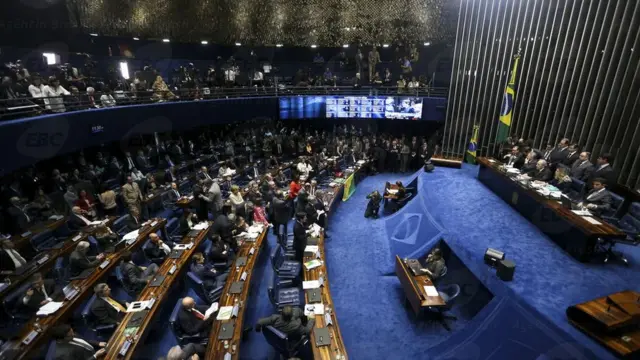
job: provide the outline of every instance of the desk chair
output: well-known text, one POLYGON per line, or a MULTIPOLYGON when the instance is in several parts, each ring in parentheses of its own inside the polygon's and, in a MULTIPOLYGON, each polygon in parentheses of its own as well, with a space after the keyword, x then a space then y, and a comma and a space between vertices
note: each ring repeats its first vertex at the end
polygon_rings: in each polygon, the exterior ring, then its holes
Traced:
POLYGON ((55 360, 56 349, 57 347, 57 343, 55 340, 51 340, 47 348, 47 351, 45 356, 45 360, 55 360))
POLYGON ((69 282, 70 272, 69 274, 68 260, 65 256, 61 256, 56 259, 54 266, 53 270, 54 276, 55 281, 60 285, 65 285, 69 282))
MULTIPOLYGON (((213 243, 210 239, 206 239, 204 243, 204 248, 203 255, 204 253, 206 259, 210 259, 213 247, 213 243)), ((213 262, 212 264, 215 269, 220 271, 224 271, 231 265, 232 261, 232 260, 227 261, 229 262, 213 262)))
MULTIPOLYGON (((208 331, 194 335, 189 335, 184 333, 178 322, 178 314, 182 306, 182 302, 183 298, 179 298, 174 306, 169 319, 169 324, 179 344, 184 345, 189 343, 193 343, 208 344, 208 331)), ((198 300, 199 299, 195 299, 197 304, 198 300)))
POLYGON ((37 252, 45 250, 50 249, 58 242, 58 239, 54 236, 53 231, 49 230, 44 231, 39 233, 35 235, 30 239, 30 243, 33 249, 37 252))
POLYGON ((112 226, 112 230, 121 236, 122 236, 130 231, 129 230, 127 226, 127 222, 129 218, 129 214, 122 216, 115 220, 112 226))
POLYGON ((626 234, 626 238, 614 239, 599 239, 598 244, 605 256, 604 261, 606 264, 611 259, 618 260, 628 266, 629 266, 628 259, 620 252, 612 250, 617 242, 631 246, 637 246, 640 242, 640 202, 635 202, 630 205, 628 212, 620 218, 612 217, 603 217, 604 220, 617 228, 626 234))
POLYGON ((276 273, 274 272, 268 287, 268 292, 269 298, 274 307, 280 310, 285 306, 289 305, 291 306, 304 307, 305 303, 304 292, 299 288, 294 286, 293 280, 289 279, 280 279, 276 273))
POLYGON ((267 342, 279 353, 282 358, 288 359, 296 356, 301 349, 308 344, 309 340, 307 335, 303 336, 300 340, 294 342, 289 339, 287 335, 271 326, 265 326, 262 330, 264 336, 267 342))
POLYGON ((205 288, 203 280, 194 273, 190 271, 187 274, 186 283, 188 288, 192 288, 200 298, 204 299, 209 305, 219 300, 222 294, 223 290, 223 286, 218 287, 210 291, 205 288))
POLYGON ((95 294, 86 302, 82 309, 81 316, 86 326, 94 332, 96 333, 97 338, 103 341, 108 340, 115 329, 116 325, 115 324, 105 325, 99 325, 95 323, 95 318, 91 310, 92 305, 93 305, 97 298, 95 294))
POLYGON ((131 288, 125 283, 124 278, 124 276, 120 267, 120 263, 115 266, 115 275, 118 282, 122 288, 128 294, 134 297, 136 296, 137 292, 136 290, 131 288))
POLYGON ((31 318, 33 314, 26 310, 22 304, 22 299, 27 290, 31 287, 31 282, 26 282, 21 286, 13 290, 3 298, 2 303, 3 309, 8 317, 14 325, 23 323, 31 318))
POLYGON ((450 332, 450 328, 446 322, 446 320, 457 320, 457 317, 450 315, 445 315, 443 311, 449 311, 452 307, 456 298, 460 295, 461 289, 459 285, 455 284, 452 284, 441 287, 438 291, 440 297, 446 302, 446 306, 444 308, 440 308, 439 311, 438 316, 441 321, 443 326, 450 332))
POLYGON ((273 269, 276 274, 280 277, 286 279, 295 280, 299 280, 301 269, 302 266, 300 262, 292 260, 293 259, 287 257, 282 248, 278 243, 270 255, 273 269))

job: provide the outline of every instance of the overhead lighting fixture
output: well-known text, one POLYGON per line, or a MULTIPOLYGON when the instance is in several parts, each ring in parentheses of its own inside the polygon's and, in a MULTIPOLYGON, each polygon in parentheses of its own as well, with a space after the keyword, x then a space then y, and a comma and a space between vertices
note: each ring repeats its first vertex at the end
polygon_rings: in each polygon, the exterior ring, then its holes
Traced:
POLYGON ((241 46, 241 43, 237 42, 236 41, 235 46, 241 46))
POLYGON ((383 44, 383 46, 382 44, 383 48, 388 48, 389 46, 389 44, 383 44))
POLYGON ((280 44, 276 44, 276 47, 281 47, 284 45, 280 44))
POLYGON ((60 63, 60 56, 54 53, 44 53, 42 54, 46 59, 47 65, 55 65, 59 63, 60 63))
POLYGON ((99 35, 96 33, 91 33, 88 35, 96 37, 99 35))
POLYGON ((348 44, 344 44, 343 47, 343 48, 347 48, 350 46, 348 44))
POLYGON ((201 42, 202 45, 207 45, 208 43, 208 41, 204 40, 202 41, 201 42))
POLYGON ((313 44, 312 46, 311 44, 311 48, 317 48, 317 45, 313 44))
POLYGON ((170 39, 166 39, 166 38, 162 40, 163 42, 168 43, 170 42, 170 39))
POLYGON ((350 31, 352 29, 348 27, 345 28, 346 31, 350 31))
POLYGON ((127 80, 130 79, 129 69, 128 68, 128 64, 126 61, 122 61, 121 63, 120 61, 120 71, 123 78, 127 80))
POLYGON ((424 46, 429 46, 432 44, 430 42, 426 42, 425 41, 424 46))
POLYGON ((138 37, 134 37, 133 40, 137 41, 140 39, 138 37))

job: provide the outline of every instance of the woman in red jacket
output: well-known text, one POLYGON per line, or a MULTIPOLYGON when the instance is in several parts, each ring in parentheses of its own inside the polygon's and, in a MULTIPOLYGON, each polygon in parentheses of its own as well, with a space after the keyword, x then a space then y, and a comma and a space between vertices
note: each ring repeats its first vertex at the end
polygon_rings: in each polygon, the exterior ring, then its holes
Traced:
POLYGON ((300 183, 299 176, 295 175, 289 186, 289 199, 295 199, 302 188, 302 186, 300 183))
POLYGON ((90 199, 85 190, 81 190, 79 196, 78 200, 75 202, 75 206, 78 206, 82 210, 84 215, 90 218, 94 218, 96 216, 95 203, 90 199))
POLYGON ((260 223, 264 225, 265 226, 269 226, 269 223, 266 217, 266 214, 263 202, 261 198, 257 198, 254 203, 253 219, 254 223, 260 223))

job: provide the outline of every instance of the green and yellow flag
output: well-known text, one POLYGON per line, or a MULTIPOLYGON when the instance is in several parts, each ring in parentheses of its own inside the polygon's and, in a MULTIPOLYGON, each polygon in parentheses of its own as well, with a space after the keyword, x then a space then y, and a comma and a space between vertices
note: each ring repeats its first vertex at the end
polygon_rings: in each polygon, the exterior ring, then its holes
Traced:
POLYGON ((500 113, 496 142, 501 143, 505 141, 509 136, 512 117, 512 113, 515 96, 515 88, 517 69, 520 57, 519 54, 514 57, 514 61, 510 79, 506 87, 505 93, 500 113))
POLYGON ((479 129, 479 125, 474 125, 472 138, 471 138, 467 152, 466 157, 466 159, 467 163, 474 164, 476 163, 477 150, 478 138, 479 129))
POLYGON ((345 183, 344 184, 344 188, 342 201, 347 201, 350 197, 355 191, 356 187, 354 183, 354 174, 356 173, 352 173, 347 179, 345 183))

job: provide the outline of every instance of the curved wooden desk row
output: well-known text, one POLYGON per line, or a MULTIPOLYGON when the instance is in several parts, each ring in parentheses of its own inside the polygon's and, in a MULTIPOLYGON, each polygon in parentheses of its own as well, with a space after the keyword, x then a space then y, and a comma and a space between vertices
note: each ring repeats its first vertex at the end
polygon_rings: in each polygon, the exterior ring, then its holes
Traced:
POLYGON ((139 325, 127 329, 129 321, 135 316, 139 316, 134 312, 125 314, 119 325, 108 342, 107 351, 105 359, 130 359, 134 356, 137 346, 144 343, 144 339, 146 332, 150 327, 152 320, 171 290, 175 280, 182 277, 184 268, 188 268, 189 260, 198 247, 206 238, 209 228, 200 230, 196 237, 185 236, 181 243, 184 244, 192 244, 192 247, 183 251, 179 258, 173 259, 167 258, 159 268, 155 276, 166 276, 161 286, 153 287, 148 284, 140 293, 136 301, 153 301, 151 307, 142 311, 147 311, 141 321, 138 317, 139 325))
POLYGON ((55 230, 59 228, 67 222, 68 218, 65 216, 60 219, 56 220, 48 220, 42 223, 32 226, 29 230, 22 234, 12 236, 11 239, 13 243, 16 250, 21 251, 30 248, 30 240, 36 235, 42 232, 49 230, 55 230))
MULTIPOLYGON (((72 280, 68 285, 75 288, 79 291, 72 299, 68 300, 64 299, 64 295, 60 295, 60 299, 53 299, 56 301, 62 301, 63 305, 59 310, 52 315, 45 317, 39 317, 35 316, 28 322, 23 327, 18 333, 15 341, 8 345, 21 353, 15 359, 30 359, 29 354, 33 351, 39 349, 49 337, 49 330, 55 325, 64 321, 73 314, 74 310, 93 294, 93 287, 97 284, 118 265, 121 253, 114 253, 107 256, 103 261, 107 265, 96 268, 90 276, 84 279, 72 280)), ((152 219, 150 223, 140 230, 138 238, 124 249, 127 251, 134 251, 146 241, 148 235, 164 228, 166 224, 166 219, 152 219)))
MULTIPOLYGON (((18 276, 13 272, 4 277, 5 279, 9 279, 11 283, 0 290, 0 299, 7 295, 12 290, 20 286, 34 274, 38 272, 45 272, 53 267, 58 257, 68 255, 74 250, 77 243, 81 241, 86 241, 88 236, 92 235, 95 229, 94 227, 90 228, 74 234, 64 241, 61 247, 44 251, 38 254, 31 262, 35 261, 35 265, 28 270, 18 276)), ((107 218, 106 226, 110 227, 116 219, 115 215, 107 218)))
POLYGON ((265 227, 262 232, 253 242, 249 241, 245 241, 240 247, 236 258, 247 257, 246 265, 238 267, 234 264, 230 269, 223 291, 222 295, 218 302, 219 307, 238 305, 237 316, 227 320, 214 320, 210 334, 205 359, 210 360, 218 359, 223 360, 228 352, 231 356, 231 359, 239 359, 240 345, 243 329, 244 316, 246 310, 253 272, 269 228, 265 227), (231 339, 226 340, 218 340, 219 336, 226 326, 233 326, 233 335, 231 339), (234 283, 242 281, 244 275, 243 287, 241 292, 236 294, 231 294, 231 287, 234 283), (235 345, 235 352, 233 349, 235 345))

